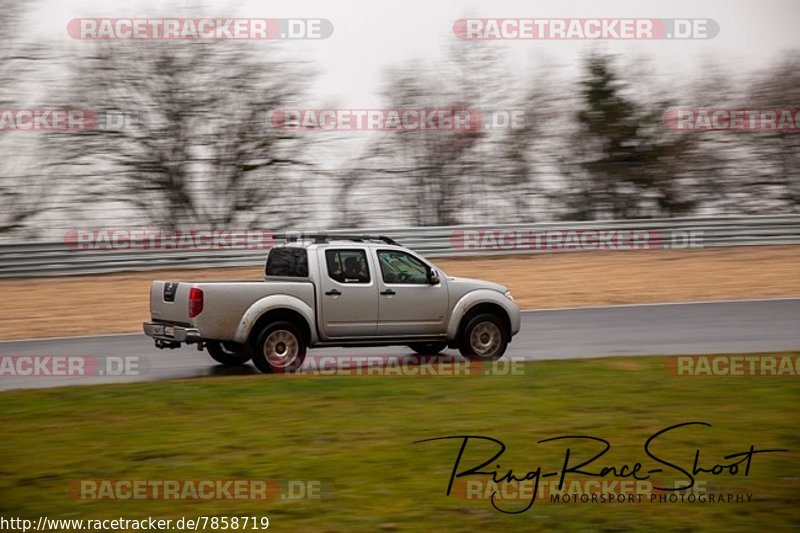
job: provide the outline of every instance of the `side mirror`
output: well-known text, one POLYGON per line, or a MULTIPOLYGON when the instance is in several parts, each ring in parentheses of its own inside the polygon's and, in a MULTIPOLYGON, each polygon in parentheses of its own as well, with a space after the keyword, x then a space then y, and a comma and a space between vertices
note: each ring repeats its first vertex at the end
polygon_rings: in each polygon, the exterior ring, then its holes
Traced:
POLYGON ((429 284, 434 285, 438 284, 440 281, 438 274, 435 270, 429 267, 427 270, 427 280, 429 284))

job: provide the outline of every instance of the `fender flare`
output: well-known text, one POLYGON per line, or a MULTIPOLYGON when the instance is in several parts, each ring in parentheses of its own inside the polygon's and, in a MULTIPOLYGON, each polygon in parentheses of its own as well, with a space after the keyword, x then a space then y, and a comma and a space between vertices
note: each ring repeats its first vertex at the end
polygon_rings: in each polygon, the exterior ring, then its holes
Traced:
POLYGON ((309 344, 313 344, 317 342, 317 336, 315 324, 315 314, 313 309, 300 299, 292 296, 284 295, 269 295, 255 302, 246 310, 241 319, 238 326, 233 340, 238 343, 242 344, 246 343, 251 333, 253 327, 263 315, 273 310, 284 309, 292 311, 297 313, 303 317, 307 323, 310 334, 309 344))
POLYGON ((463 318, 477 305, 489 303, 496 305, 503 309, 507 316, 511 331, 511 335, 515 334, 519 328, 519 312, 515 305, 502 294, 496 291, 489 289, 477 289, 466 294, 454 306, 449 319, 447 330, 447 340, 452 341, 457 340, 459 329, 463 318))

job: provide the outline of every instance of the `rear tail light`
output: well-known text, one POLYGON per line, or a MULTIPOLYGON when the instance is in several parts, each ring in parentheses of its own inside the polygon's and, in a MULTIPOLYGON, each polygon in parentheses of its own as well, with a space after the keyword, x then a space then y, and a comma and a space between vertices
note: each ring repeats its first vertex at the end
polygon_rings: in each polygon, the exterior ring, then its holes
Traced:
POLYGON ((196 288, 191 288, 189 294, 189 317, 193 318, 199 315, 203 310, 203 290, 196 288))

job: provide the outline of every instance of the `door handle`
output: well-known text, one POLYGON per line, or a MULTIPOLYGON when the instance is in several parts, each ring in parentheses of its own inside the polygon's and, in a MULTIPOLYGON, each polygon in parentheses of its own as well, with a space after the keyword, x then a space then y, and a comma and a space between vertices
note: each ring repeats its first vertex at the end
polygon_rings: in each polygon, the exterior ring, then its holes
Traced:
POLYGON ((342 294, 339 290, 335 289, 333 289, 329 291, 324 293, 325 295, 332 296, 337 296, 342 294))
POLYGON ((381 292, 380 291, 380 295, 395 295, 396 293, 395 291, 391 289, 388 289, 381 292))

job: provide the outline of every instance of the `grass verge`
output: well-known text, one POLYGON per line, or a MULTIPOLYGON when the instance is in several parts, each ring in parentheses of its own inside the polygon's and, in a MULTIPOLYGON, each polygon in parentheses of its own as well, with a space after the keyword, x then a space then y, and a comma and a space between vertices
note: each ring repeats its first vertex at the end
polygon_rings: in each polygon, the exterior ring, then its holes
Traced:
MULTIPOLYGON (((624 358, 526 363, 524 375, 507 376, 399 377, 374 376, 324 377, 262 376, 8 392, 0 394, 0 455, 0 512, 3 516, 80 518, 193 517, 204 515, 268 515, 271 529, 328 531, 355 530, 469 530, 489 528, 533 528, 567 530, 786 530, 800 523, 800 434, 796 414, 800 391, 798 377, 744 378, 679 377, 669 374, 661 357, 624 358), (609 440, 613 448, 594 466, 641 462, 648 468, 655 465, 642 450, 647 438, 665 427, 688 421, 707 421, 713 428, 694 428, 660 440, 659 453, 691 468, 695 450, 700 448, 704 463, 724 462, 722 456, 755 448, 787 448, 789 453, 755 455, 749 475, 698 475, 710 489, 752 495, 751 503, 553 503, 541 498, 530 511, 514 516, 496 512, 486 500, 444 496, 459 444, 452 440, 412 445, 415 440, 450 435, 477 434, 501 439, 508 447, 500 462, 520 475, 539 466, 553 470, 561 466, 566 446, 588 458, 589 449, 580 444, 536 445, 540 439, 561 435, 589 434, 609 440), (268 479, 273 480, 322 480, 324 497, 318 500, 238 501, 81 501, 66 495, 70 481, 83 479, 138 480, 268 479)), ((469 450, 464 460, 476 461, 490 449, 479 445, 469 450)), ((666 473, 659 479, 680 478, 666 473)))

